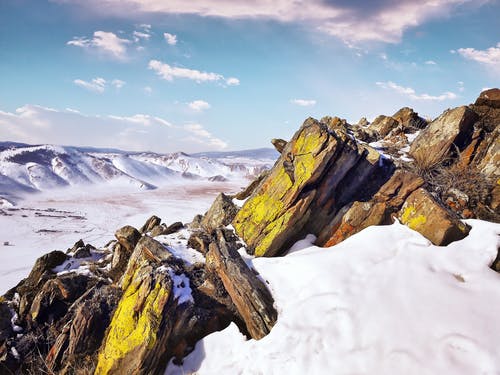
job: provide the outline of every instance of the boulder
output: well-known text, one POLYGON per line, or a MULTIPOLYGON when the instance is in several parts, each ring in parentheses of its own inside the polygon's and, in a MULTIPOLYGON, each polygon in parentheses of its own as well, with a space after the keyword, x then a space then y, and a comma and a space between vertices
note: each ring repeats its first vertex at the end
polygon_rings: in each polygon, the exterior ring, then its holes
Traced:
POLYGON ((281 154, 283 150, 287 143, 288 142, 282 139, 277 139, 275 138, 271 140, 271 142, 277 151, 281 154))
POLYGON ((492 108, 496 108, 500 109, 500 89, 496 88, 492 88, 494 89, 489 89, 482 92, 475 102, 475 105, 480 106, 487 106, 492 108))
POLYGON ((364 117, 362 117, 358 122, 356 125, 362 127, 366 127, 370 124, 368 120, 364 117))
POLYGON ((137 243, 141 237, 141 233, 131 226, 128 225, 121 228, 115 232, 115 236, 120 244, 124 247, 125 250, 131 254, 137 243))
POLYGON ((395 113, 392 117, 399 122, 400 126, 404 132, 411 132, 417 129, 424 129, 427 125, 427 121, 419 116, 412 108, 407 107, 403 107, 395 113))
POLYGON ((413 157, 418 165, 423 168, 428 168, 443 162, 447 158, 452 157, 456 151, 462 151, 471 141, 473 130, 473 126, 477 119, 477 114, 466 106, 462 106, 457 108, 445 111, 442 115, 428 125, 411 144, 409 156, 413 157))
POLYGON ((6 302, 1 301, 0 304, 0 345, 2 345, 8 338, 12 336, 13 332, 12 324, 11 322, 12 314, 11 310, 6 302))
POLYGON ((202 227, 206 229, 209 233, 216 228, 223 227, 231 223, 238 211, 238 209, 233 203, 231 198, 223 193, 220 193, 217 197, 208 211, 204 216, 201 222, 202 227))
POLYGON ((168 226, 165 223, 158 225, 151 230, 150 234, 153 238, 154 237, 162 235, 167 235, 178 232, 180 230, 184 228, 184 225, 180 222, 176 222, 168 226))
POLYGON ((269 333, 276 322, 277 318, 277 312, 273 305, 274 301, 271 294, 264 283, 260 280, 254 271, 250 270, 237 251, 227 246, 223 232, 219 230, 216 230, 217 241, 210 244, 210 249, 207 255, 207 268, 218 275, 244 321, 251 337, 258 340, 264 337, 269 333))
POLYGON ((425 189, 419 188, 408 196, 398 216, 400 221, 412 229, 422 234, 434 244, 440 246, 445 246, 454 241, 460 240, 466 237, 469 232, 470 228, 438 204, 425 189))
POLYGON ((210 235, 204 231, 196 231, 191 234, 191 235, 188 240, 188 246, 198 251, 203 254, 207 254, 209 245, 211 243, 212 239, 210 235))
POLYGON ((383 138, 388 135, 391 131, 399 126, 399 122, 395 118, 388 116, 380 115, 369 125, 368 130, 377 134, 377 138, 379 139, 383 138))
POLYGON ((152 216, 151 216, 139 230, 139 232, 144 234, 145 233, 150 232, 153 228, 161 223, 161 219, 158 216, 154 215, 152 216))
POLYGON ((341 121, 329 121, 328 125, 311 118, 306 120, 302 126, 287 145, 273 168, 254 193, 245 203, 232 222, 237 233, 246 243, 250 252, 258 256, 274 256, 280 254, 295 242, 308 233, 318 234, 333 218, 340 208, 357 198, 375 193, 386 179, 387 171, 381 156, 374 149, 359 146, 346 131, 342 130, 343 126, 341 121), (371 180, 371 184, 366 184, 367 179, 371 180))

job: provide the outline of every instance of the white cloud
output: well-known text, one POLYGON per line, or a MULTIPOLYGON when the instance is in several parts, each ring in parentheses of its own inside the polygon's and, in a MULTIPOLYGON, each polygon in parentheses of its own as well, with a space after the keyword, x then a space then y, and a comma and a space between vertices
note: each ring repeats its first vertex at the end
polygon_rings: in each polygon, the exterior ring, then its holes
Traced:
POLYGON ((143 90, 146 94, 151 95, 153 91, 153 89, 149 86, 145 86, 143 89, 143 90))
POLYGON ((134 40, 135 42, 139 42, 142 39, 149 40, 151 36, 151 34, 141 31, 134 31, 133 34, 134 40))
POLYGON ((90 82, 79 79, 76 79, 73 81, 75 85, 79 86, 88 90, 100 93, 104 93, 106 86, 106 80, 100 77, 99 77, 92 79, 90 82))
POLYGON ((175 67, 157 60, 151 60, 148 65, 148 68, 155 71, 161 78, 168 81, 172 81, 177 78, 182 78, 196 81, 197 83, 206 82, 225 82, 229 85, 234 85, 239 84, 239 80, 233 77, 226 79, 221 74, 210 72, 205 72, 193 69, 175 67))
POLYGON ((126 84, 126 82, 119 79, 114 79, 111 83, 115 88, 120 89, 126 84))
POLYGON ((316 100, 306 99, 292 99, 290 102, 297 105, 306 107, 307 106, 313 106, 316 104, 316 100))
POLYGON ((428 65, 436 65, 438 64, 434 61, 432 60, 429 60, 425 61, 425 64, 428 65))
POLYGON ((118 59, 126 59, 127 46, 130 42, 130 40, 121 38, 112 32, 99 31, 95 31, 92 40, 84 37, 76 37, 72 40, 67 42, 66 44, 83 48, 95 50, 118 59))
POLYGON ((464 86, 464 82, 462 81, 458 81, 457 83, 459 87, 458 88, 459 92, 464 92, 465 90, 464 86))
POLYGON ((473 48, 461 48, 457 50, 460 55, 467 59, 472 60, 490 67, 492 67, 500 70, 500 41, 495 47, 491 47, 484 50, 477 50, 473 48))
POLYGON ((211 108, 211 105, 207 102, 203 100, 196 100, 189 103, 188 104, 189 107, 193 110, 197 112, 200 112, 207 109, 211 108))
POLYGON ((166 32, 163 34, 166 41, 169 45, 176 45, 177 43, 177 36, 166 32))
POLYGON ((34 105, 26 105, 19 108, 13 113, 6 112, 0 110, 0 139, 36 144, 44 143, 80 146, 109 147, 135 151, 143 151, 147 150, 166 153, 178 151, 193 152, 225 149, 229 145, 225 142, 218 138, 200 124, 176 125, 162 118, 146 114, 136 114, 129 116, 110 115, 106 116, 87 115, 73 110, 60 110, 34 105))
POLYGON ((413 88, 400 86, 395 83, 391 81, 385 82, 375 82, 380 87, 394 91, 399 94, 406 96, 413 100, 432 101, 439 101, 456 99, 458 97, 455 93, 451 92, 445 92, 441 95, 435 96, 424 93, 425 94, 417 94, 413 88))
POLYGON ((238 86, 240 84, 240 80, 237 78, 231 77, 227 79, 226 80, 226 84, 229 86, 238 86))
POLYGON ((195 1, 173 0, 54 0, 59 2, 74 3, 97 9, 101 12, 111 12, 127 17, 132 17, 138 13, 175 14, 190 14, 202 16, 211 16, 234 19, 255 19, 276 20, 282 22, 295 22, 309 25, 316 25, 317 29, 332 35, 344 41, 352 43, 377 41, 389 43, 396 43, 400 41, 404 32, 410 28, 418 26, 433 19, 446 18, 457 8, 463 6, 478 7, 491 0, 425 0, 417 1, 411 0, 345 1, 307 0, 285 1, 254 0, 250 2, 245 0, 215 0, 195 1))

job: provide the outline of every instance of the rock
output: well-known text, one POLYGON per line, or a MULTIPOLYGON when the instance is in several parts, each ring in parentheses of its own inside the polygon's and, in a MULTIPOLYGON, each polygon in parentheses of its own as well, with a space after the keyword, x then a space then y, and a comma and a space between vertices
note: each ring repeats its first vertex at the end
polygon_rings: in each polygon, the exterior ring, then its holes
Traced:
POLYGON ((81 239, 74 244, 72 248, 67 250, 66 254, 73 253, 78 249, 84 247, 85 245, 84 241, 81 239))
POLYGON ((333 220, 318 237, 316 244, 320 246, 330 247, 341 242, 351 236, 372 225, 387 225, 393 222, 392 215, 399 210, 408 196, 414 191, 424 184, 423 179, 411 173, 398 170, 394 174, 380 189, 370 201, 361 202, 357 200, 351 205, 344 208, 333 220))
POLYGON ((235 199, 239 200, 243 200, 247 198, 253 194, 253 193, 258 187, 264 179, 268 176, 269 172, 270 171, 266 170, 258 175, 246 188, 235 195, 235 199))
POLYGON ((0 344, 1 346, 4 342, 6 340, 14 334, 11 321, 12 313, 7 303, 5 302, 0 302, 0 344))
POLYGON ((221 175, 215 175, 217 176, 212 176, 208 178, 209 181, 214 182, 224 182, 228 181, 228 179, 221 175))
POLYGON ((392 117, 393 118, 398 121, 401 127, 404 132, 412 132, 418 129, 424 129, 427 125, 427 121, 419 116, 412 108, 407 107, 403 107, 395 113, 392 117))
POLYGON ((202 227, 206 229, 209 232, 219 227, 223 227, 231 223, 238 211, 238 208, 234 204, 231 198, 223 193, 220 193, 217 197, 208 211, 204 216, 201 222, 202 227))
POLYGON ((476 164, 479 171, 493 180, 498 183, 499 178, 500 180, 500 125, 493 132, 486 135, 484 140, 481 143, 481 149, 477 151, 477 155, 475 159, 478 160, 476 164))
POLYGON ((139 230, 139 232, 144 234, 145 233, 150 232, 153 228, 161 223, 161 219, 158 217, 154 215, 152 216, 151 216, 139 230))
POLYGON ((168 226, 165 224, 158 225, 151 230, 150 234, 153 238, 154 237, 162 235, 167 235, 178 232, 180 230, 184 228, 184 225, 180 222, 176 222, 168 226))
POLYGON ((73 257, 79 259, 84 258, 88 258, 92 256, 91 251, 96 249, 92 246, 93 245, 87 244, 82 247, 76 248, 78 249, 74 252, 73 257))
POLYGON ((364 117, 362 117, 358 122, 356 125, 362 127, 366 127, 370 124, 368 120, 364 117))
POLYGON ((211 241, 211 236, 207 233, 203 231, 197 231, 192 233, 188 240, 188 246, 191 248, 195 249, 203 254, 205 254, 208 252, 208 248, 211 241))
POLYGON ((31 306, 30 313, 31 319, 35 321, 39 324, 46 323, 52 323, 56 321, 66 314, 70 304, 83 294, 98 281, 96 278, 72 272, 47 281, 43 287, 35 297, 31 306))
POLYGON ((266 286, 246 264, 237 251, 226 246, 226 242, 222 231, 216 229, 217 241, 210 244, 210 249, 207 255, 207 267, 218 275, 244 321, 251 337, 258 340, 264 337, 269 333, 276 322, 277 318, 277 312, 273 305, 274 301, 271 294, 266 286))
POLYGON ((429 193, 422 188, 419 188, 408 197, 403 205, 399 215, 399 220, 412 229, 417 231, 426 237, 434 244, 440 246, 445 246, 454 241, 460 240, 466 237, 469 232, 470 228, 448 212, 435 201, 429 193))
POLYGON ((131 226, 126 225, 115 232, 115 236, 120 244, 127 251, 131 254, 137 243, 141 237, 141 233, 131 226))
POLYGON ((197 230, 202 229, 201 222, 204 216, 199 214, 194 217, 192 222, 188 224, 187 225, 189 229, 193 230, 197 230))
POLYGON ((457 151, 462 151, 470 143, 473 131, 473 126, 478 117, 475 112, 465 106, 445 111, 442 115, 428 125, 411 144, 409 156, 413 157, 418 165, 423 168, 427 168, 438 164, 450 157, 457 151))
POLYGON ((500 249, 499 247, 497 254, 496 259, 495 259, 490 267, 490 268, 499 273, 500 273, 500 249))
POLYGON ((271 140, 271 142, 277 151, 281 154, 283 150, 287 143, 288 142, 282 139, 277 139, 275 138, 271 140))
POLYGON ((399 123, 397 120, 392 117, 388 116, 380 115, 371 123, 368 129, 369 131, 374 132, 378 135, 378 139, 384 138, 386 136, 394 129, 398 127, 399 123))
POLYGON ((268 176, 264 179, 255 192, 244 204, 232 222, 236 232, 248 246, 248 250, 258 256, 274 256, 280 254, 308 233, 318 235, 337 213, 344 206, 357 198, 374 193, 387 180, 384 162, 376 151, 368 147, 361 147, 343 130, 341 121, 329 122, 329 126, 310 118, 303 125, 288 144, 268 176), (371 179, 371 184, 366 184, 367 179, 371 179))
POLYGON ((500 108, 500 89, 496 88, 491 89, 487 90, 481 92, 480 96, 476 99, 475 105, 480 106, 486 106, 494 108, 500 108))

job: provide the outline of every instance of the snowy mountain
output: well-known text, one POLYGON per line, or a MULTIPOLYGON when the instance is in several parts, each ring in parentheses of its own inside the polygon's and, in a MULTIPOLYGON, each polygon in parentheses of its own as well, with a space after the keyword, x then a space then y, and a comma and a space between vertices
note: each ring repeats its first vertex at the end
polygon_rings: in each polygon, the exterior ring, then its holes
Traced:
POLYGON ((251 178, 272 166, 278 155, 273 149, 261 149, 252 151, 189 155, 184 153, 160 154, 148 152, 140 153, 109 149, 80 148, 76 147, 47 145, 32 145, 10 142, 0 142, 0 204, 15 201, 25 194, 65 187, 104 183, 124 184, 142 189, 153 189, 174 180, 191 179, 206 179, 218 181, 251 178))

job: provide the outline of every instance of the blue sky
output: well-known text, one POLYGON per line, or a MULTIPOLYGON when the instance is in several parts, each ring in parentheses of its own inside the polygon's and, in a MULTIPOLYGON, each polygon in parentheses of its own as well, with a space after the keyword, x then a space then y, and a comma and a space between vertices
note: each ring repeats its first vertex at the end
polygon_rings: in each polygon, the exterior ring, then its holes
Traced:
POLYGON ((204 1, 116 0, 0 0, 0 140, 106 147, 163 152, 248 149, 269 146, 272 137, 290 138, 305 118, 335 115, 354 123, 362 116, 372 119, 379 114, 391 114, 409 105, 425 117, 435 117, 447 108, 473 102, 482 89, 500 86, 500 2, 493 0, 399 0, 349 1, 345 0, 271 1, 208 0, 204 1))

